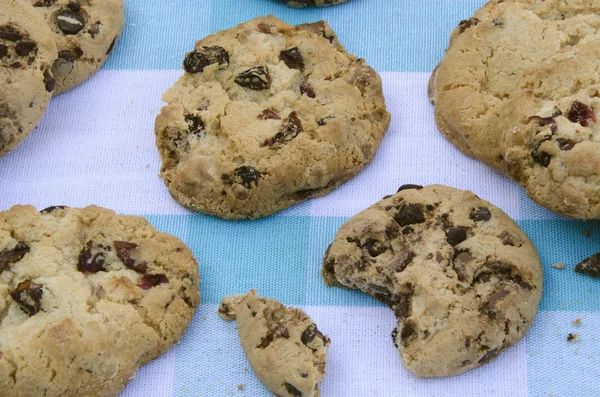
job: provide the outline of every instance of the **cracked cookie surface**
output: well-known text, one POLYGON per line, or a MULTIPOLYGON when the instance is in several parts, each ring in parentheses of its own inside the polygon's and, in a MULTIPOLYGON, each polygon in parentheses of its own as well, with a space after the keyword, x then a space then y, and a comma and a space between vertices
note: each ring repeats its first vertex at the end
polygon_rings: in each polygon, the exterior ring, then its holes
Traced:
POLYGON ((0 388, 3 396, 39 396, 56 397, 95 396, 112 397, 118 394, 141 366, 163 353, 180 339, 188 325, 200 300, 197 262, 188 248, 177 238, 157 231, 142 217, 116 215, 113 211, 91 206, 83 209, 52 207, 39 212, 30 206, 16 206, 0 214, 0 388))
POLYGON ((452 33, 448 50, 432 77, 430 99, 435 105, 435 119, 440 131, 465 154, 474 157, 504 173, 506 168, 497 133, 498 116, 507 98, 516 87, 516 83, 528 67, 534 66, 563 48, 600 37, 600 0, 510 0, 492 0, 476 12, 472 18, 462 21, 452 33))
POLYGON ((321 394, 318 385, 325 374, 327 354, 327 350, 330 340, 320 332, 315 324, 302 310, 286 307, 277 301, 257 296, 256 290, 252 290, 245 295, 237 295, 224 297, 218 312, 221 317, 228 321, 236 319, 239 337, 245 354, 253 370, 266 387, 277 396, 288 397, 317 397, 321 394))
POLYGON ((582 219, 600 219, 600 127, 596 116, 600 110, 600 39, 589 43, 583 43, 556 54, 537 66, 527 69, 499 117, 499 136, 504 137, 503 146, 509 173, 525 187, 530 198, 540 205, 565 216, 582 219))
POLYGON ((123 0, 28 0, 44 18, 54 34, 54 39, 58 48, 58 59, 53 63, 52 71, 56 81, 55 94, 63 93, 82 83, 99 70, 113 50, 121 34, 124 24, 124 5, 123 0))
POLYGON ((168 103, 157 117, 155 126, 156 140, 162 162, 161 173, 173 198, 190 209, 230 219, 255 218, 268 215, 310 198, 324 195, 351 178, 372 160, 389 125, 390 117, 386 110, 379 75, 359 58, 346 53, 329 26, 324 21, 295 27, 271 16, 255 19, 231 29, 211 35, 196 43, 195 50, 187 54, 184 61, 185 73, 162 99, 168 103))
POLYGON ((57 57, 57 50, 50 31, 43 20, 25 0, 3 0, 0 11, 0 156, 4 155, 16 147, 34 130, 45 111, 54 90, 55 82, 51 70, 51 65, 57 57))
POLYGON ((283 3, 290 7, 297 8, 302 8, 310 6, 324 6, 340 4, 350 0, 276 0, 283 3))
POLYGON ((395 194, 386 198, 351 218, 339 229, 323 260, 323 277, 326 284, 360 290, 387 304, 394 312, 399 324, 392 334, 392 340, 398 349, 405 367, 420 377, 438 377, 459 374, 491 361, 522 338, 532 324, 541 298, 543 278, 541 264, 535 247, 514 221, 499 209, 470 192, 439 185, 424 187, 406 184, 395 194))

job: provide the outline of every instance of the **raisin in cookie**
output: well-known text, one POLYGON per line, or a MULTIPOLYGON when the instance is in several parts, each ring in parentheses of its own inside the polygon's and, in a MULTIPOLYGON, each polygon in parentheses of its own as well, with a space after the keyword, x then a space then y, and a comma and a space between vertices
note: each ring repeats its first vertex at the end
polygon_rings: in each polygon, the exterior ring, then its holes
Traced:
POLYGON ((29 396, 65 397, 86 396, 115 397, 142 365, 157 357, 179 340, 191 320, 200 299, 198 283, 199 279, 197 264, 190 250, 177 238, 157 231, 142 217, 116 215, 113 211, 97 207, 75 208, 53 207, 37 212, 32 206, 17 206, 0 213, 0 389, 4 397, 29 396))
POLYGON ((542 293, 542 268, 535 247, 515 222, 499 209, 470 192, 439 185, 426 186, 404 185, 395 195, 389 196, 349 220, 341 227, 327 251, 323 264, 323 278, 327 284, 360 290, 390 305, 399 322, 391 336, 399 351, 405 367, 420 377, 438 377, 458 374, 494 360, 503 350, 519 341, 532 325, 542 293))
POLYGON ((310 6, 323 6, 334 5, 344 3, 349 0, 276 0, 286 4, 287 6, 295 8, 302 8, 310 6))
POLYGON ((302 310, 289 308, 274 300, 259 297, 254 289, 247 294, 225 297, 219 308, 219 315, 229 321, 237 318, 237 327, 243 349, 254 372, 268 389, 278 396, 287 397, 317 397, 321 394, 318 385, 325 374, 327 348, 331 340, 319 331, 314 323, 302 310))
POLYGON ((559 53, 537 66, 528 69, 518 83, 519 90, 515 91, 500 116, 499 135, 503 137, 506 162, 510 174, 526 188, 528 194, 536 203, 565 216, 583 219, 600 219, 600 120, 596 119, 600 111, 600 40, 585 44, 581 44, 559 53))
POLYGON ((56 86, 55 95, 67 91, 85 81, 102 66, 114 48, 118 40, 124 25, 124 7, 123 0, 28 0, 43 16, 53 32, 58 49, 58 59, 53 63, 52 71, 56 80, 56 86))
POLYGON ((310 198, 324 195, 351 178, 372 160, 389 125, 390 117, 386 110, 379 75, 359 58, 346 53, 329 26, 324 21, 293 27, 269 15, 211 35, 196 43, 195 50, 186 55, 184 63, 185 75, 162 97, 168 103, 157 118, 155 128, 157 144, 162 161, 161 173, 172 196, 181 204, 193 210, 231 219, 256 218, 268 215, 310 198))
POLYGON ((581 1, 577 0, 492 0, 476 12, 472 18, 462 21, 452 34, 448 50, 432 79, 430 87, 431 100, 435 105, 435 119, 440 131, 464 153, 478 159, 506 174, 506 166, 495 127, 502 107, 523 73, 528 67, 533 66, 567 46, 600 37, 600 0, 581 1))
POLYGON ((34 8, 24 0, 3 0, 0 10, 0 156, 4 155, 21 143, 37 125, 45 111, 55 86, 55 81, 52 75, 51 66, 57 58, 57 50, 49 29, 45 24, 42 17, 35 12, 34 8))

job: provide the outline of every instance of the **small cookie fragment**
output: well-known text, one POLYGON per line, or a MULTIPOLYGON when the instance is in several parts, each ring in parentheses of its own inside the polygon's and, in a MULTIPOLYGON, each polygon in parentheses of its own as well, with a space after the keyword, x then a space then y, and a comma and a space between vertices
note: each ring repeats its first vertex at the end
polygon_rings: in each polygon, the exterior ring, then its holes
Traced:
POLYGON ((578 318, 572 322, 573 325, 579 327, 582 323, 582 322, 581 318, 578 318))
POLYGON ((397 317, 398 326, 392 333, 392 339, 402 358, 405 367, 418 376, 439 377, 459 374, 494 360, 507 348, 518 342, 531 326, 541 298, 543 272, 535 247, 515 222, 499 209, 470 192, 439 185, 432 185, 422 188, 402 189, 351 218, 339 229, 323 260, 322 275, 326 284, 361 290, 388 305, 397 317))
POLYGON ((575 266, 575 272, 586 275, 597 278, 600 278, 600 252, 598 252, 585 259, 575 266))
POLYGON ((567 337, 567 341, 570 343, 574 343, 579 342, 579 338, 578 334, 574 333, 569 333, 567 337))
POLYGON ((552 267, 560 270, 564 269, 565 265, 564 263, 560 262, 558 263, 556 263, 551 265, 552 267))
POLYGON ((330 340, 318 330, 313 321, 300 309, 288 308, 276 301, 258 296, 254 289, 246 294, 224 297, 218 311, 219 315, 227 321, 236 319, 238 331, 243 349, 254 372, 268 389, 276 395, 284 397, 318 397, 320 393, 318 385, 325 374, 327 351, 330 340))

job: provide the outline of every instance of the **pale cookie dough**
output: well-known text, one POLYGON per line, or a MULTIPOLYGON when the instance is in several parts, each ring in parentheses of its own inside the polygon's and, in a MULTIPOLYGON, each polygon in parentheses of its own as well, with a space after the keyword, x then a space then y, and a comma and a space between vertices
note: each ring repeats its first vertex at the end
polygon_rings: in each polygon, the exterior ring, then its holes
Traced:
POLYGON ((600 219, 600 121, 597 117, 600 113, 600 40, 585 44, 581 44, 559 53, 540 64, 527 70, 517 85, 519 89, 512 94, 506 106, 501 112, 498 135, 504 138, 505 157, 509 173, 525 187, 529 196, 537 203, 557 213, 570 217, 582 219, 600 219))
POLYGON ((285 3, 287 6, 295 8, 302 8, 310 6, 324 6, 340 4, 350 0, 277 0, 277 1, 285 3))
POLYGON ((348 220, 340 229, 325 255, 323 266, 323 277, 326 284, 361 290, 385 303, 393 310, 399 323, 391 336, 407 369, 421 377, 439 377, 459 374, 494 360, 502 351, 518 342, 532 325, 541 298, 543 278, 541 264, 535 247, 515 222, 499 209, 470 192, 434 184, 425 188, 415 185, 403 185, 395 195, 389 196, 348 220))
POLYGON ((237 319, 237 327, 243 350, 254 372, 267 388, 276 395, 282 397, 317 397, 321 394, 318 385, 325 374, 327 351, 330 340, 319 331, 313 321, 300 309, 287 308, 275 300, 259 297, 254 289, 244 295, 224 297, 217 313, 227 321, 237 319))
POLYGON ((534 66, 563 48, 581 42, 585 42, 600 37, 600 0, 492 0, 476 12, 472 18, 462 21, 452 34, 448 50, 432 79, 430 86, 430 99, 435 105, 435 120, 441 132, 465 154, 474 157, 504 173, 506 168, 497 132, 498 116, 507 98, 515 88, 520 77, 528 67, 534 66))
POLYGON ((162 97, 168 103, 157 118, 155 128, 157 144, 162 161, 161 173, 172 196, 181 204, 193 210, 231 219, 256 218, 269 215, 310 198, 326 194, 351 178, 373 159, 390 121, 383 98, 381 80, 378 74, 360 59, 345 52, 330 27, 324 21, 293 27, 272 16, 255 19, 231 29, 219 32, 197 42, 194 50, 186 55, 184 63, 186 73, 162 97))
POLYGON ((157 231, 142 217, 116 215, 112 211, 93 206, 82 209, 51 207, 39 212, 30 206, 15 206, 0 214, 0 392, 3 397, 43 396, 48 397, 115 397, 134 376, 138 368, 163 353, 179 340, 189 324, 200 301, 198 266, 190 250, 177 238, 157 231))
POLYGON ((59 94, 69 90, 85 81, 103 65, 114 48, 121 34, 124 24, 124 0, 28 0, 45 19, 53 32, 58 49, 58 59, 53 63, 52 71, 56 80, 55 94, 59 94))
POLYGON ((51 70, 51 66, 57 57, 57 50, 49 29, 45 24, 42 17, 36 13, 35 9, 24 0, 3 0, 0 9, 0 156, 4 155, 13 149, 25 139, 37 125, 45 111, 55 87, 55 82, 51 70))

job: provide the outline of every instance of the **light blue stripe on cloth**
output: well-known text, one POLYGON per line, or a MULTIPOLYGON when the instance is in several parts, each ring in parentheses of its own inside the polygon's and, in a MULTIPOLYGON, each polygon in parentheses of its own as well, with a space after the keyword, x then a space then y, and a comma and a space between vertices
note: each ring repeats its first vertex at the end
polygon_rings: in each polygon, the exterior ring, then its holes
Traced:
POLYGON ((180 69, 184 54, 192 49, 195 41, 219 30, 230 28, 253 17, 273 14, 291 24, 297 24, 325 19, 330 23, 349 52, 366 59, 368 64, 380 71, 426 72, 432 70, 443 55, 451 30, 463 19, 469 18, 484 2, 480 0, 398 0, 392 5, 388 4, 394 0, 351 0, 347 3, 333 7, 297 9, 292 9, 272 0, 222 0, 216 1, 194 0, 126 0, 127 22, 118 46, 105 67, 111 69, 180 69), (155 32, 147 26, 160 27, 155 32))

